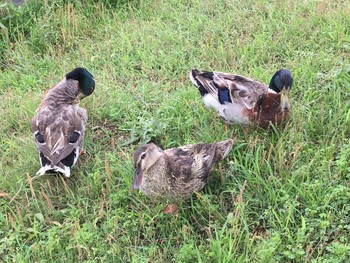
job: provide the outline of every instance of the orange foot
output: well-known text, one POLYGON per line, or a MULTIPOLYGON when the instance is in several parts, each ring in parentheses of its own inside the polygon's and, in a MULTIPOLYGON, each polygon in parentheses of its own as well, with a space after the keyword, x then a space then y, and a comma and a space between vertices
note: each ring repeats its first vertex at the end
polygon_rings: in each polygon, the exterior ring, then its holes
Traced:
POLYGON ((178 209, 176 205, 174 204, 170 204, 166 206, 163 210, 164 213, 167 214, 171 214, 175 216, 177 216, 178 212, 178 209))
POLYGON ((79 154, 79 156, 81 156, 85 154, 84 150, 81 150, 79 154))

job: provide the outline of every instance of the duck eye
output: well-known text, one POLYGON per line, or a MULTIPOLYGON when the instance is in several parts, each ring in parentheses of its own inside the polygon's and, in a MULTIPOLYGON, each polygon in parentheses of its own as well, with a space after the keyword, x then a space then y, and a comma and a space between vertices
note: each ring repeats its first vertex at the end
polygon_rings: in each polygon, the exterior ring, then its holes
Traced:
POLYGON ((146 153, 144 153, 141 155, 141 159, 144 159, 146 155, 146 153))

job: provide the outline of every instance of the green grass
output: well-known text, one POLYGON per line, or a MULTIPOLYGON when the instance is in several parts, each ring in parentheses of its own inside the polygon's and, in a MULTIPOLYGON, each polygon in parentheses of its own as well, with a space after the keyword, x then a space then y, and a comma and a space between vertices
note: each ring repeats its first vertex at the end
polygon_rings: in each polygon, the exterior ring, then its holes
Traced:
POLYGON ((350 173, 350 10, 346 1, 275 1, 259 0, 229 1, 91 1, 29 1, 27 6, 16 8, 0 3, 0 161, 0 260, 6 262, 302 262, 345 262, 350 260, 350 193, 349 189, 350 173), (85 66, 94 74, 97 84, 95 93, 82 102, 89 115, 85 144, 86 155, 82 156, 69 181, 53 175, 32 180, 40 165, 30 129, 30 121, 45 92, 75 66, 85 66), (151 140, 165 148, 192 143, 219 141, 228 137, 235 139, 235 147, 219 169, 215 171, 204 189, 182 204, 177 218, 161 213, 165 204, 151 200, 139 193, 130 191, 133 174, 131 159, 133 151, 141 144, 151 140), (290 69, 295 79, 292 94, 293 115, 284 128, 265 130, 253 128, 248 131, 233 125, 223 134, 223 124, 214 112, 204 108, 199 93, 189 80, 188 73, 191 67, 239 73, 267 83, 275 71, 282 67, 290 69))

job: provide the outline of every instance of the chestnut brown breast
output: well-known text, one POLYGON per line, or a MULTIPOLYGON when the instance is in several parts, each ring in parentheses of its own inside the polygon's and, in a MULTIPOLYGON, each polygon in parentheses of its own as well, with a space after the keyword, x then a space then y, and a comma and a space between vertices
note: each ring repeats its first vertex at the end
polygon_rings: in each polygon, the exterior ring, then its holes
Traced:
POLYGON ((262 96, 258 101, 255 106, 248 114, 250 121, 264 128, 267 128, 271 122, 277 126, 281 124, 289 115, 289 111, 283 111, 280 105, 280 94, 271 93, 267 93, 262 96))

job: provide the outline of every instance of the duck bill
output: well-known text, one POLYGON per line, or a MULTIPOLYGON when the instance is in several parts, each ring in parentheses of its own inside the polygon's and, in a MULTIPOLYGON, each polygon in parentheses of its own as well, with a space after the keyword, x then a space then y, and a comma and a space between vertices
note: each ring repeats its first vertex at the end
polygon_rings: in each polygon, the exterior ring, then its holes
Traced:
POLYGON ((81 92, 79 92, 77 96, 78 100, 81 100, 87 96, 85 95, 81 92))
POLYGON ((134 172, 134 177, 132 185, 132 187, 134 190, 139 189, 139 188, 141 185, 143 177, 143 173, 140 168, 136 168, 134 172))
POLYGON ((288 111, 290 109, 289 94, 290 89, 286 87, 284 87, 281 92, 280 99, 281 103, 280 104, 283 111, 288 111))

